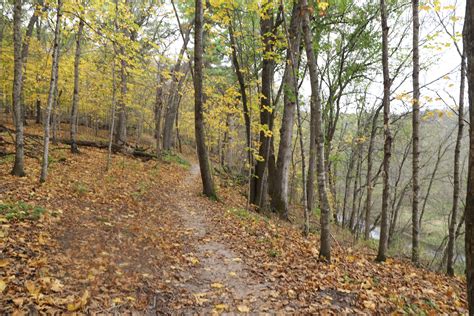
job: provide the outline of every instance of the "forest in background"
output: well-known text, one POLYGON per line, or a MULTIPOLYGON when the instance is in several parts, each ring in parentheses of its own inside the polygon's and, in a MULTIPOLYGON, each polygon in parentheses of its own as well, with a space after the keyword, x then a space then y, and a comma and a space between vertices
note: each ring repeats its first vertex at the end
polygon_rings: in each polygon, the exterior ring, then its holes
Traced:
POLYGON ((363 1, 341 0, 222 1, 68 0, 54 2, 15 0, 0 5, 0 131, 11 135, 0 138, 1 165, 11 165, 13 175, 22 177, 29 173, 24 157, 36 157, 41 172, 38 181, 48 183, 49 145, 67 144, 74 155, 83 148, 94 147, 107 150, 104 171, 114 167, 114 154, 122 153, 145 159, 177 159, 189 146, 197 149, 204 194, 214 200, 220 200, 220 189, 214 184, 216 178, 230 179, 246 202, 245 209, 273 215, 297 225, 305 236, 314 233, 320 235, 318 257, 323 262, 329 262, 339 235, 378 251, 376 261, 383 262, 389 257, 408 258, 416 265, 451 276, 465 274, 467 256, 464 245, 469 147, 469 128, 466 54, 463 43, 464 3, 453 1, 363 1), (29 130, 39 124, 44 128, 42 151, 28 145, 29 130))

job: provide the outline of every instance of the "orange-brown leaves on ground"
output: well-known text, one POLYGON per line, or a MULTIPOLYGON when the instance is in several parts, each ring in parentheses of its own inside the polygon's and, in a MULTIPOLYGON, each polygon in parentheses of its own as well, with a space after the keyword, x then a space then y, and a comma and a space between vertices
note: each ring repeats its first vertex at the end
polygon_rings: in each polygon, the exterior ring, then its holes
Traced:
POLYGON ((27 313, 160 313, 303 313, 352 314, 391 313, 466 314, 465 280, 449 278, 426 270, 416 268, 404 260, 390 259, 383 264, 374 263, 375 255, 370 249, 340 241, 335 243, 332 264, 318 262, 318 235, 313 233, 306 239, 294 225, 245 209, 245 189, 218 178, 220 202, 212 201, 200 195, 199 170, 195 164, 191 168, 172 162, 142 161, 122 155, 114 156, 113 169, 104 173, 106 153, 100 150, 81 148, 81 155, 70 155, 68 148, 53 145, 49 181, 42 185, 37 183, 39 168, 37 160, 27 158, 27 177, 18 179, 9 175, 10 164, 0 164, 0 177, 2 184, 0 199, 0 314, 27 313))

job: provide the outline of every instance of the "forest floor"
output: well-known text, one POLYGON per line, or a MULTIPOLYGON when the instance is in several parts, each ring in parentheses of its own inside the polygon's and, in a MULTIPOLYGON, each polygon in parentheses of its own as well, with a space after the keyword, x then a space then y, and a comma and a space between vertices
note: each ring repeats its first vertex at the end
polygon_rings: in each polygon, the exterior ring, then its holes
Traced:
MULTIPOLYGON (((49 179, 45 184, 38 184, 39 162, 36 158, 26 158, 27 177, 16 178, 9 175, 13 156, 0 157, 0 314, 49 313, 57 312, 110 314, 130 312, 136 314, 182 314, 261 313, 278 314, 299 313, 348 314, 387 313, 466 314, 465 281, 461 278, 451 278, 418 268, 403 260, 391 258, 382 264, 374 263, 375 253, 362 245, 349 245, 342 241, 333 243, 333 260, 331 264, 318 262, 318 233, 304 239, 298 227, 245 209, 245 200, 239 187, 231 182, 219 179, 219 201, 211 201, 200 194, 199 168, 190 157, 187 161, 177 156, 166 156, 164 161, 143 161, 122 155, 114 155, 112 170, 104 171, 106 151, 82 147, 80 155, 71 155, 66 145, 54 145, 52 149, 49 179)), ((8 135, 0 134, 7 141, 5 146, 11 151, 8 135)), ((28 148, 36 146, 32 140, 28 148)), ((34 149, 29 156, 34 157, 34 149)))

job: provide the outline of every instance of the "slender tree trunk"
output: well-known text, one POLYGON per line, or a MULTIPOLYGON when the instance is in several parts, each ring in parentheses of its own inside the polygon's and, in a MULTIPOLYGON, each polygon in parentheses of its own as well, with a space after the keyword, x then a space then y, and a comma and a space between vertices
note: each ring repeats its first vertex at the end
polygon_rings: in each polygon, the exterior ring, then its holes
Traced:
POLYGON ((111 120, 109 138, 108 151, 106 167, 106 172, 110 169, 112 158, 112 153, 113 139, 115 127, 116 107, 116 76, 115 55, 114 58, 112 66, 112 97, 111 116, 111 120))
POLYGON ((25 176, 24 165, 24 140, 23 121, 21 107, 21 96, 22 74, 22 57, 21 53, 22 49, 21 21, 22 9, 22 0, 15 0, 13 16, 14 65, 13 96, 13 119, 15 126, 15 159, 13 169, 11 173, 16 176, 25 176))
POLYGON ((312 37, 310 26, 309 10, 307 7, 307 0, 302 0, 303 9, 303 28, 305 45, 311 84, 311 111, 315 113, 314 119, 311 123, 313 125, 314 135, 311 135, 311 141, 316 141, 316 164, 319 202, 321 213, 320 221, 321 227, 321 236, 319 258, 324 261, 330 262, 331 258, 331 245, 330 222, 331 213, 326 186, 326 170, 324 160, 324 136, 322 130, 322 121, 320 96, 317 64, 313 48, 312 37))
POLYGON ((71 152, 75 154, 79 153, 77 142, 77 117, 78 113, 79 93, 79 84, 80 86, 79 78, 80 72, 79 72, 81 53, 81 42, 84 25, 84 21, 80 18, 78 29, 76 36, 76 47, 74 65, 74 85, 72 105, 71 111, 70 124, 71 151, 71 152))
POLYGON ((372 203, 373 182, 372 180, 373 158, 373 150, 375 141, 377 126, 377 121, 380 111, 383 107, 379 107, 376 111, 372 120, 372 124, 370 137, 367 158, 367 165, 366 188, 367 192, 366 192, 365 215, 364 235, 364 239, 367 240, 370 238, 370 222, 372 203))
POLYGON ((213 199, 217 198, 214 186, 208 154, 205 142, 205 138, 203 110, 203 39, 203 9, 202 0, 195 0, 195 36, 194 59, 194 79, 195 101, 195 133, 198 157, 201 171, 201 175, 203 186, 203 193, 208 197, 213 199))
POLYGON ((360 149, 360 144, 357 144, 355 150, 356 167, 355 170, 353 192, 352 205, 351 218, 350 216, 349 229, 353 232, 357 231, 356 230, 357 225, 358 221, 357 215, 359 211, 358 212, 357 202, 359 194, 359 182, 361 170, 362 163, 360 155, 361 147, 360 149))
POLYGON ((176 136, 177 143, 176 145, 179 152, 180 153, 182 153, 182 145, 179 127, 179 108, 181 101, 181 96, 178 96, 177 106, 176 111, 176 118, 175 122, 176 136))
POLYGON ((186 75, 182 74, 180 75, 182 63, 190 38, 191 26, 186 31, 183 45, 180 50, 176 64, 173 68, 171 76, 171 80, 170 93, 168 99, 168 105, 164 120, 163 135, 163 150, 166 151, 172 150, 171 149, 173 141, 173 131, 174 123, 176 118, 179 95, 180 90, 181 90, 185 80, 186 75))
POLYGON ((388 209, 390 189, 389 186, 389 178, 392 138, 390 128, 390 95, 391 81, 389 71, 388 34, 389 30, 387 22, 387 12, 385 0, 380 1, 382 31, 382 58, 384 85, 383 97, 384 119, 384 148, 383 171, 383 182, 382 203, 379 247, 376 261, 381 262, 385 261, 388 244, 388 209))
POLYGON ((22 44, 22 50, 21 54, 22 62, 22 78, 20 100, 21 104, 22 118, 25 126, 27 124, 26 115, 26 107, 24 93, 24 84, 25 86, 27 72, 26 71, 26 67, 29 54, 30 39, 33 34, 34 27, 37 22, 40 15, 41 7, 43 5, 43 1, 37 1, 37 5, 34 12, 31 17, 26 28, 26 32, 22 44))
MULTIPOLYGON (((311 111, 310 116, 310 139, 309 141, 310 145, 308 163, 308 173, 306 186, 307 198, 307 207, 310 214, 312 213, 314 206, 314 184, 315 178, 314 180, 316 165, 316 155, 317 147, 315 136, 314 138, 315 132, 315 127, 313 123, 316 121, 316 115, 315 111, 311 111)), ((303 22, 303 28, 304 26, 304 20, 303 22)))
MULTIPOLYGON (((469 155, 468 178, 467 192, 465 214, 465 245, 466 263, 467 285, 468 303, 470 315, 474 315, 474 129, 471 125, 469 132, 469 155)), ((470 122, 474 122, 474 1, 466 1, 466 9, 464 31, 464 44, 467 61, 467 71, 469 99, 469 114, 470 122)))
POLYGON ((354 147, 352 147, 347 168, 345 180, 344 193, 343 203, 342 216, 341 223, 342 227, 346 227, 347 221, 347 211, 349 200, 350 188, 352 181, 353 177, 353 173, 355 158, 355 154, 354 147))
POLYGON ((303 135, 302 124, 303 124, 302 120, 300 106, 298 101, 297 104, 297 115, 298 131, 299 141, 301 156, 301 160, 302 182, 303 199, 304 215, 304 228, 303 232, 305 236, 309 236, 310 224, 310 215, 311 209, 308 208, 308 201, 306 183, 306 159, 305 155, 303 135))
MULTIPOLYGON (((127 132, 127 115, 126 111, 127 111, 126 105, 127 85, 127 62, 122 58, 120 62, 120 95, 118 101, 118 112, 119 110, 117 128, 114 141, 116 145, 122 147, 126 144, 127 132)), ((121 55, 124 56, 125 52, 125 48, 121 48, 121 55)))
POLYGON ((230 42, 232 50, 232 61, 239 85, 243 110, 245 124, 246 138, 246 142, 248 154, 248 162, 250 167, 252 160, 252 154, 250 150, 251 146, 251 127, 250 114, 248 105, 248 101, 246 89, 245 79, 241 69, 237 53, 237 45, 235 39, 232 23, 229 23, 229 32, 230 42))
POLYGON ((35 123, 37 124, 41 124, 42 119, 41 118, 42 114, 41 105, 41 100, 38 95, 36 101, 36 114, 35 123))
POLYGON ((162 156, 161 155, 161 121, 162 117, 163 99, 163 79, 161 73, 160 64, 158 64, 157 69, 157 82, 155 102, 155 128, 156 148, 156 152, 158 157, 162 156))
POLYGON ((412 188, 413 192, 412 209, 412 262, 419 265, 419 192, 420 188, 419 183, 419 154, 419 130, 420 94, 419 73, 420 69, 419 60, 419 31, 420 27, 419 16, 419 0, 412 0, 413 20, 413 71, 412 75, 413 79, 413 98, 412 102, 413 106, 412 123, 412 143, 413 147, 412 156, 412 188))
POLYGON ((293 7, 289 30, 287 31, 288 43, 286 62, 286 68, 283 80, 284 89, 284 106, 280 134, 280 139, 278 153, 278 157, 276 163, 275 187, 272 193, 271 202, 272 209, 280 214, 281 218, 288 219, 288 178, 293 137, 293 132, 295 112, 298 101, 298 85, 297 80, 298 64, 301 41, 301 0, 293 1, 293 7))
MULTIPOLYGON (((262 88, 260 102, 260 125, 263 127, 259 134, 259 158, 256 163, 253 180, 251 184, 251 203, 263 207, 265 199, 265 172, 269 163, 271 148, 271 135, 269 135, 272 130, 272 85, 274 74, 274 68, 275 62, 272 56, 274 47, 273 29, 274 24, 273 11, 272 7, 268 4, 266 13, 267 17, 260 19, 261 34, 264 48, 261 74, 262 78, 262 88), (267 133, 262 129, 268 129, 267 133)), ((269 0, 264 3, 269 3, 269 0)))
MULTIPOLYGON (((36 112, 35 117, 35 123, 37 124, 41 124, 42 120, 42 116, 41 101, 39 88, 37 88, 36 90, 37 96, 36 94, 35 109, 36 112)), ((39 19, 36 24, 36 35, 38 42, 41 42, 41 24, 39 19)), ((41 77, 39 73, 37 73, 36 78, 36 82, 38 87, 41 80, 41 77)))
POLYGON ((58 87, 56 82, 56 87, 54 95, 55 96, 52 114, 51 118, 52 132, 52 143, 56 145, 57 143, 57 136, 58 128, 60 125, 60 100, 62 93, 62 89, 60 89, 58 94, 58 87))
MULTIPOLYGON (((3 16, 3 9, 2 7, 2 12, 0 12, 0 71, 4 72, 4 65, 1 61, 2 52, 3 48, 3 41, 4 33, 6 26, 6 22, 3 16)), ((1 115, 3 105, 4 106, 6 106, 6 104, 4 101, 4 94, 5 92, 2 85, 0 85, 0 113, 1 115)))
POLYGON ((465 54, 463 53, 461 60, 461 77, 459 101, 458 118, 458 131, 457 135, 454 155, 453 190, 453 202, 449 226, 449 233, 447 251, 447 274, 450 276, 454 276, 454 269, 455 237, 455 229, 457 225, 457 213, 459 206, 460 184, 460 161, 462 141, 464 125, 464 95, 466 71, 465 54))
POLYGON ((40 182, 45 182, 47 177, 48 169, 49 144, 50 130, 50 122, 52 109, 54 101, 54 93, 57 88, 58 69, 59 63, 59 52, 60 30, 61 26, 62 6, 62 0, 58 0, 57 3, 58 5, 57 10, 55 30, 53 50, 52 57, 53 62, 52 63, 51 78, 49 90, 47 107, 46 112, 46 117, 44 121, 44 144, 42 165, 40 178, 40 182))

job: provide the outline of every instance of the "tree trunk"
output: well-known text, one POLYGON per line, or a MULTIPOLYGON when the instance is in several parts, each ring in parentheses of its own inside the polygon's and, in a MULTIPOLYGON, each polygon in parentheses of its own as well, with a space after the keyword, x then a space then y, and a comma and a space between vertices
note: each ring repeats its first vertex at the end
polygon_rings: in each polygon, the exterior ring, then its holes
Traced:
POLYGON ((343 207, 342 212, 341 225, 342 227, 346 227, 347 221, 347 210, 349 201, 350 187, 352 182, 355 158, 354 148, 352 148, 351 153, 348 164, 346 173, 344 190, 343 207))
POLYGON ((280 214, 281 218, 288 219, 288 178, 293 137, 293 131, 295 112, 298 101, 298 87, 297 80, 298 64, 301 41, 301 0, 294 1, 290 25, 286 35, 288 38, 288 44, 286 62, 286 67, 283 80, 284 89, 284 106, 280 134, 280 140, 276 165, 275 186, 272 193, 271 202, 272 209, 280 214))
POLYGON ((161 154, 161 122, 163 103, 163 79, 161 73, 160 64, 158 64, 157 69, 157 82, 155 102, 155 127, 156 149, 156 153, 159 158, 161 154))
POLYGON ((115 127, 116 107, 116 71, 115 54, 112 66, 112 97, 111 116, 111 120, 109 137, 108 150, 107 161, 105 170, 107 171, 110 169, 112 157, 113 138, 114 134, 115 127))
POLYGON ((320 220, 321 230, 319 259, 325 261, 330 262, 331 258, 331 245, 330 222, 331 212, 326 189, 326 169, 324 165, 324 136, 322 130, 322 121, 320 96, 317 64, 313 48, 312 37, 310 26, 309 12, 307 6, 307 1, 303 0, 302 5, 304 9, 303 16, 303 24, 304 38, 310 78, 311 88, 311 112, 314 112, 312 123, 313 127, 314 135, 311 135, 311 142, 316 142, 316 164, 319 202, 321 213, 320 220))
POLYGON ((20 98, 22 115, 21 116, 25 126, 27 124, 26 115, 26 107, 24 93, 24 84, 26 81, 26 69, 27 61, 29 54, 30 39, 33 34, 34 27, 37 22, 40 15, 40 9, 43 4, 43 1, 38 1, 37 5, 27 25, 26 30, 25 37, 23 38, 21 55, 22 61, 22 81, 20 90, 21 90, 20 98))
POLYGON ((458 118, 458 131, 456 141, 454 156, 453 188, 453 202, 449 226, 449 233, 447 249, 447 274, 450 276, 454 276, 454 263, 455 241, 455 231, 457 224, 457 213, 459 205, 460 185, 460 163, 461 149, 464 125, 464 99, 465 81, 466 71, 465 54, 463 53, 461 60, 461 77, 459 101, 458 118))
POLYGON ((390 130, 390 95, 391 81, 389 71, 388 35, 389 29, 387 23, 387 13, 385 0, 380 1, 382 31, 382 58, 384 85, 383 97, 384 119, 384 147, 383 170, 383 182, 382 203, 379 246, 376 261, 381 262, 385 261, 388 243, 388 209, 390 189, 389 186, 389 178, 392 138, 390 130))
POLYGON ((15 0, 13 16, 13 21, 14 61, 13 99, 13 119, 15 126, 15 159, 13 169, 11 173, 15 176, 25 176, 24 167, 24 140, 23 121, 21 107, 21 97, 22 75, 22 58, 21 54, 22 46, 21 23, 22 7, 22 0, 15 0))
POLYGON ((84 25, 84 21, 80 18, 78 29, 76 36, 76 47, 74 65, 74 85, 72 105, 71 111, 70 124, 71 151, 71 152, 75 154, 79 153, 77 145, 77 120, 79 97, 79 71, 81 52, 81 41, 84 25))
MULTIPOLYGON (((127 124, 126 104, 125 100, 127 92, 127 69, 126 71, 127 64, 126 60, 122 58, 120 62, 120 95, 118 101, 118 109, 119 111, 117 128, 114 143, 122 148, 125 145, 127 136, 127 128, 126 124, 127 124)), ((125 48, 121 48, 121 55, 124 56, 125 52, 125 48)))
POLYGON ((60 125, 60 100, 62 93, 62 89, 58 91, 58 86, 56 83, 56 89, 54 95, 55 95, 55 99, 53 107, 51 123, 52 127, 52 143, 56 145, 57 143, 57 136, 58 128, 60 125))
POLYGON ((372 203, 373 182, 372 181, 373 157, 373 151, 376 134, 377 126, 377 121, 380 111, 383 107, 379 107, 376 111, 372 120, 372 124, 370 137, 367 158, 367 165, 366 188, 367 192, 366 193, 365 214, 364 235, 364 239, 368 240, 370 236, 370 222, 372 203))
POLYGON ((182 153, 182 145, 179 127, 179 107, 181 103, 181 100, 182 98, 180 94, 178 97, 176 112, 175 126, 176 132, 176 137, 177 143, 176 145, 179 152, 180 153, 182 153))
POLYGON ((304 228, 303 232, 305 236, 309 236, 310 224, 310 216, 311 210, 308 206, 307 202, 308 202, 307 196, 306 179, 306 159, 305 155, 303 135, 302 124, 303 124, 299 102, 295 105, 297 106, 297 124, 299 141, 301 156, 301 161, 302 183, 303 198, 304 216, 304 228))
POLYGON ((354 181, 351 214, 349 224, 349 228, 352 232, 356 231, 358 220, 357 216, 358 212, 357 202, 359 194, 359 182, 361 170, 362 163, 360 155, 361 147, 360 149, 361 144, 356 144, 354 156, 356 166, 355 170, 354 181))
POLYGON ((172 70, 171 79, 170 93, 168 99, 168 105, 167 110, 165 115, 163 131, 163 150, 166 151, 172 150, 171 149, 173 141, 173 132, 174 122, 176 118, 179 95, 180 90, 181 90, 185 80, 185 75, 180 76, 182 61, 188 45, 190 37, 191 27, 189 27, 186 32, 183 45, 180 50, 176 64, 172 70))
MULTIPOLYGON (((6 28, 6 22, 3 16, 3 9, 2 7, 2 12, 0 12, 0 56, 2 56, 3 42, 4 32, 6 28)), ((5 106, 6 106, 6 102, 4 102, 4 95, 5 91, 3 91, 3 88, 1 84, 0 87, 0 112, 1 114, 2 107, 5 106)), ((2 63, 0 63, 0 68, 2 72, 4 71, 4 67, 2 63)))
POLYGON ((252 137, 251 134, 251 128, 250 111, 249 111, 247 94, 245 80, 244 76, 241 70, 239 61, 237 53, 238 48, 235 40, 233 28, 231 23, 229 23, 229 32, 230 42, 232 50, 232 61, 239 85, 240 91, 240 98, 242 102, 244 119, 245 123, 246 138, 246 142, 248 154, 248 163, 250 167, 252 163, 251 142, 252 137))
MULTIPOLYGON (((469 155, 468 178, 467 192, 465 214, 465 245, 466 263, 467 285, 468 303, 470 315, 474 315, 474 128, 470 127, 469 134, 469 155)), ((467 71, 469 99, 469 110, 470 122, 474 122, 474 1, 466 1, 466 9, 464 31, 464 44, 467 61, 467 71)))
MULTIPOLYGON (((274 74, 274 68, 275 62, 272 56, 274 45, 274 39, 272 34, 274 25, 273 10, 271 5, 266 5, 267 8, 265 14, 267 17, 260 19, 260 30, 264 48, 261 74, 262 80, 262 88, 260 102, 260 125, 263 127, 259 134, 259 144, 260 142, 258 157, 254 171, 254 176, 251 185, 251 203, 262 207, 265 199, 264 188, 265 188, 264 177, 270 158, 272 119, 272 86, 274 74), (262 129, 268 129, 267 132, 262 129)), ((268 0, 264 3, 268 4, 270 1, 268 0)))
POLYGON ((419 31, 420 27, 419 16, 419 0, 412 0, 413 20, 413 75, 413 98, 412 102, 413 106, 412 123, 412 143, 413 147, 412 154, 412 188, 413 192, 412 209, 412 261, 415 265, 419 263, 419 194, 420 189, 419 182, 419 154, 419 130, 420 94, 419 73, 420 69, 419 60, 419 31))
POLYGON ((195 0, 195 36, 194 59, 194 79, 195 101, 195 133, 197 149, 203 187, 203 192, 207 197, 215 199, 217 198, 214 186, 207 149, 205 142, 204 120, 203 113, 203 42, 203 9, 202 0, 195 0))
POLYGON ((35 123, 37 124, 41 124, 42 118, 41 119, 42 114, 41 105, 41 100, 38 95, 36 102, 36 112, 35 123))
POLYGON ((50 122, 52 109, 54 101, 54 95, 57 88, 58 69, 59 63, 59 48, 62 8, 62 0, 57 1, 58 6, 57 9, 55 30, 54 37, 54 41, 52 57, 52 63, 51 78, 49 90, 47 106, 46 113, 46 117, 44 121, 44 141, 43 156, 41 172, 40 178, 40 182, 45 182, 47 177, 48 167, 49 146, 50 128, 50 122))

